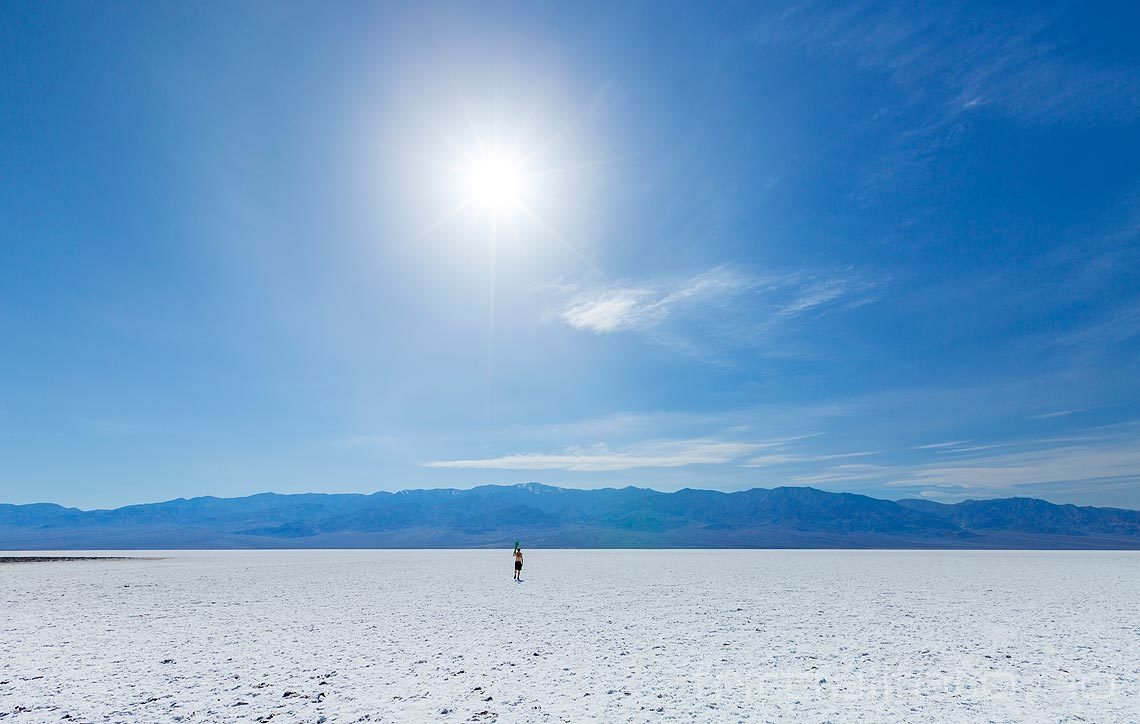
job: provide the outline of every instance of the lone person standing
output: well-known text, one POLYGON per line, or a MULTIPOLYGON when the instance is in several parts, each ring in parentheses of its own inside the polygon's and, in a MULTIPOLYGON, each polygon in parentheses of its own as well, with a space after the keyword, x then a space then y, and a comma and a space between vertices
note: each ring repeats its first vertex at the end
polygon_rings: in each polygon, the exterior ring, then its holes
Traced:
POLYGON ((521 582, 521 572, 523 564, 523 555, 520 547, 516 544, 514 552, 514 576, 513 580, 521 582))

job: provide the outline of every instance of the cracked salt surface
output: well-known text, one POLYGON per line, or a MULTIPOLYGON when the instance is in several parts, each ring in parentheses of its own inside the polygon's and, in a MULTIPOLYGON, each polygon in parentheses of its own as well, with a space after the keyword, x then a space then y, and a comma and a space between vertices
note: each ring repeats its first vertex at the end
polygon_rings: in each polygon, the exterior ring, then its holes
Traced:
POLYGON ((707 551, 552 551, 527 549, 523 584, 511 582, 511 551, 308 551, 152 552, 165 560, 82 561, 0 567, 0 722, 227 722, 702 721, 913 722, 1140 721, 1140 554, 1126 552, 707 551))

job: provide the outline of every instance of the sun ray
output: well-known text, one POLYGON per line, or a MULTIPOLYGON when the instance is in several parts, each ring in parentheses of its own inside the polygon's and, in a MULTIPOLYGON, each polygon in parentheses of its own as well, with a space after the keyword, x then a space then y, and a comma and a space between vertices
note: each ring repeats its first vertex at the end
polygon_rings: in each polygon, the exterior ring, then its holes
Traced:
POLYGON ((407 241, 384 256, 378 261, 356 277, 352 283, 359 283, 370 276, 411 247, 419 243, 456 216, 461 213, 471 204, 470 200, 464 200, 407 241))
POLYGON ((519 207, 533 220, 544 229, 576 257, 585 264, 593 271, 601 277, 606 278, 606 274, 595 264, 583 254, 540 216, 524 202, 520 202, 519 207))
POLYGON ((527 174, 526 179, 537 179, 566 173, 570 173, 617 164, 640 157, 640 154, 629 154, 625 155, 583 162, 578 164, 538 169, 527 174))
POLYGON ((523 163, 527 162, 534 156, 552 144, 557 140, 579 125, 587 115, 586 110, 580 110, 545 139, 534 144, 530 152, 523 157, 523 163))
POLYGON ((410 240, 406 242, 386 256, 384 262, 402 253, 412 246, 418 243, 466 209, 470 205, 470 201, 465 200, 446 213, 410 240))
POLYGON ((478 152, 482 153, 484 149, 481 137, 468 111, 468 107, 463 94, 455 78, 454 74, 449 73, 448 78, 454 92, 459 101, 459 108, 471 138, 474 140, 478 148, 478 152))
POLYGON ((492 222, 489 268, 489 289, 487 343, 487 403, 489 408, 493 394, 494 346, 495 315, 496 307, 497 250, 498 242, 498 218, 492 222))
POLYGON ((369 138, 358 134, 349 134, 349 137, 361 142, 377 148, 385 152, 412 160, 447 171, 454 172, 459 172, 460 168, 456 165, 447 163, 436 159, 411 152, 383 142, 373 138, 369 138))

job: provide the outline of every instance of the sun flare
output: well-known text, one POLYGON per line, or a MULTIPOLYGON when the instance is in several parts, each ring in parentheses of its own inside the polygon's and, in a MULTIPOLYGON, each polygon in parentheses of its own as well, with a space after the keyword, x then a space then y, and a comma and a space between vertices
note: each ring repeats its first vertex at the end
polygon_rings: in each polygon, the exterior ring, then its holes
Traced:
POLYGON ((480 210, 493 215, 499 215, 510 212, 521 205, 526 191, 526 176, 521 162, 511 154, 500 153, 486 153, 474 158, 465 171, 466 189, 469 201, 480 210))

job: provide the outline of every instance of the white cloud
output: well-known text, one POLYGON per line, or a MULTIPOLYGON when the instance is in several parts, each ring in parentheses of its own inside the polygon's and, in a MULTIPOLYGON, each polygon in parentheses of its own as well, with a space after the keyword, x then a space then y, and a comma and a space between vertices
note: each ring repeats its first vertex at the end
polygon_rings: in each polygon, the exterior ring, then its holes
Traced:
POLYGON ((754 457, 741 464, 745 467, 764 467, 804 463, 821 462, 839 459, 874 456, 879 451, 860 451, 856 452, 810 455, 812 454, 768 454, 754 457))
POLYGON ((842 464, 829 467, 823 471, 792 476, 789 480, 798 485, 825 485, 839 483, 845 483, 871 481, 878 481, 890 473, 891 468, 884 466, 869 464, 842 464))
POLYGON ((602 291, 594 295, 577 297, 562 313, 562 319, 572 327, 602 333, 641 328, 654 325, 665 312, 660 301, 652 299, 652 292, 644 289, 617 289, 602 291))
POLYGON ((757 281, 737 273, 729 266, 721 266, 680 282, 660 282, 652 284, 578 290, 560 314, 561 319, 574 328, 600 333, 606 333, 624 330, 645 330, 660 324, 676 313, 705 304, 716 305, 717 301, 726 299, 756 286, 757 281))
POLYGON ((670 468, 698 464, 722 464, 732 462, 759 449, 759 444, 702 438, 697 439, 653 442, 630 446, 623 449, 611 449, 604 445, 581 449, 572 448, 559 453, 547 454, 536 453, 514 454, 491 458, 426 462, 426 467, 439 468, 506 469, 515 470, 561 470, 590 472, 623 470, 635 468, 670 468))
POLYGON ((1024 485, 1079 481, 1121 477, 1140 478, 1140 443, 1120 441, 1091 445, 1075 445, 1035 450, 997 454, 979 457, 963 463, 921 466, 909 472, 904 483, 925 486, 941 485, 955 488, 1008 489, 1024 485))
POLYGON ((1079 409, 1062 410, 1039 414, 1032 416, 1032 419, 1050 419, 1068 416, 1086 411, 1088 408, 1077 408, 1079 409))
POLYGON ((805 272, 761 275, 746 273, 726 264, 688 278, 637 282, 594 287, 567 286, 559 288, 565 296, 554 316, 573 328, 598 334, 626 332, 641 333, 656 342, 676 347, 700 357, 732 349, 758 349, 770 355, 796 355, 795 347, 787 341, 792 337, 791 320, 839 308, 857 306, 872 300, 869 291, 875 286, 846 269, 832 275, 805 272), (771 344, 778 336, 781 345, 771 344))
POLYGON ((1002 443, 996 443, 956 447, 943 449, 938 452, 944 453, 967 453, 993 449, 998 448, 1007 447, 1016 443, 1004 442, 1002 443))
POLYGON ((909 489, 917 494, 950 499, 1018 495, 1036 495, 1050 497, 1075 495, 1079 497, 1091 492, 1106 493, 1111 490, 1133 490, 1140 482, 1140 440, 1136 436, 1133 421, 1099 428, 1091 428, 1083 434, 1061 437, 1033 438, 959 448, 935 448, 934 453, 957 452, 962 456, 932 462, 883 466, 868 478, 878 486, 888 489, 909 489))

